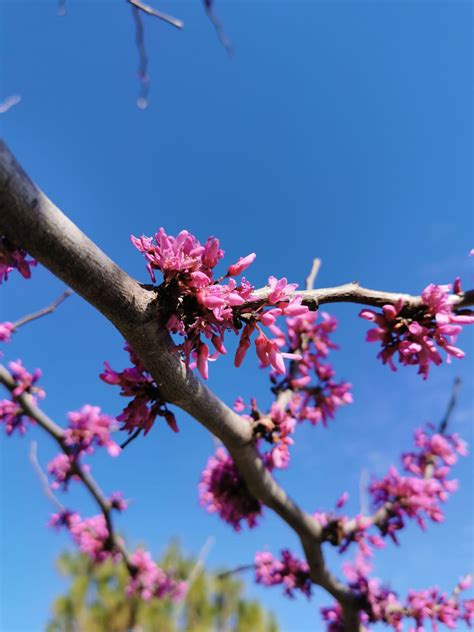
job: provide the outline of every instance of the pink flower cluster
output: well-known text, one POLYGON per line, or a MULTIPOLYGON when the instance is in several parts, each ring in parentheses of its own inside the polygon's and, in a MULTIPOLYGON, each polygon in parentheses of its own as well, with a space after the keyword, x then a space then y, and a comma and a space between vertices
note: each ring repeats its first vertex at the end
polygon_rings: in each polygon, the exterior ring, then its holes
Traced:
POLYGON ((161 598, 170 597, 173 601, 178 601, 183 598, 187 590, 187 586, 186 582, 176 580, 169 575, 152 560, 150 553, 142 549, 139 549, 131 555, 131 561, 136 569, 135 573, 131 579, 127 589, 127 594, 138 594, 143 600, 147 601, 153 598, 161 598))
POLYGON ((240 476, 232 459, 223 448, 218 448, 214 456, 210 457, 201 477, 199 487, 200 503, 211 513, 217 513, 226 522, 232 525, 237 532, 241 530, 241 521, 246 521, 250 528, 255 527, 262 512, 262 504, 251 495, 244 480, 240 476))
POLYGON ((15 246, 4 236, 0 236, 0 285, 4 279, 7 282, 9 273, 15 269, 25 278, 28 279, 31 277, 31 268, 37 265, 36 261, 32 259, 27 259, 27 253, 22 249, 15 246))
POLYGON ((156 281, 155 270, 160 270, 163 275, 163 282, 159 289, 159 296, 168 331, 184 337, 184 342, 179 346, 187 365, 196 366, 204 379, 208 378, 208 362, 225 353, 224 338, 226 331, 232 331, 241 336, 235 358, 235 365, 240 366, 249 347, 252 334, 257 330, 258 334, 255 343, 257 354, 263 366, 270 366, 279 374, 285 374, 284 354, 280 350, 277 342, 263 332, 262 326, 271 328, 279 315, 294 316, 306 312, 308 308, 301 304, 301 297, 290 297, 296 286, 287 283, 286 279, 269 278, 268 285, 271 291, 265 303, 254 310, 251 305, 254 287, 243 277, 239 283, 233 278, 242 274, 255 259, 254 252, 240 259, 228 268, 224 276, 214 280, 214 269, 224 254, 216 238, 210 237, 204 246, 187 231, 181 231, 176 238, 167 235, 162 227, 154 237, 131 238, 134 245, 145 257, 152 282, 156 281), (214 348, 212 353, 203 338, 211 342, 214 348), (227 278, 227 284, 222 283, 227 278))
POLYGON ((291 363, 289 374, 278 381, 277 372, 271 372, 272 390, 277 397, 266 414, 258 410, 256 400, 252 399, 247 408, 241 397, 237 399, 233 408, 241 414, 248 408, 249 414, 241 415, 252 424, 255 438, 260 441, 259 446, 262 449, 261 440, 265 441, 272 447, 263 456, 268 469, 287 467, 290 459, 289 448, 294 442, 293 435, 298 423, 307 420, 314 425, 321 421, 325 427, 328 419, 333 418, 337 408, 352 402, 351 383, 334 381, 334 371, 330 365, 321 361, 328 356, 331 349, 339 348, 330 338, 337 325, 337 321, 326 313, 322 313, 320 323, 316 312, 307 312, 286 319, 287 330, 286 334, 274 324, 272 328, 278 348, 287 350, 286 355, 299 359, 291 363))
POLYGON ((6 322, 0 323, 0 342, 10 342, 12 334, 14 331, 14 324, 10 322, 6 322))
MULTIPOLYGON (((427 518, 438 523, 443 520, 442 504, 457 487, 457 481, 447 479, 451 468, 457 461, 458 455, 466 456, 467 452, 466 444, 457 434, 443 435, 428 426, 429 431, 418 429, 415 433, 415 445, 418 450, 403 454, 402 459, 403 467, 410 475, 402 477, 393 465, 386 476, 381 480, 372 482, 369 488, 375 513, 373 517, 359 514, 352 518, 335 512, 315 512, 314 517, 323 528, 323 540, 339 547, 339 552, 344 552, 352 542, 356 543, 360 553, 366 557, 373 556, 372 547, 381 548, 385 545, 381 536, 390 538, 398 544, 396 533, 405 526, 405 518, 415 519, 423 529, 427 518), (380 534, 370 533, 373 527, 377 528, 380 534)), ((349 496, 346 491, 335 505, 337 509, 341 509, 349 496)))
POLYGON ((444 518, 441 504, 445 502, 450 494, 457 489, 457 480, 448 480, 451 467, 455 464, 459 455, 465 456, 467 452, 466 444, 455 434, 446 436, 432 430, 431 434, 419 428, 415 433, 415 445, 419 450, 402 455, 403 468, 410 474, 406 476, 400 475, 395 467, 391 467, 388 474, 381 481, 374 481, 369 488, 375 509, 384 507, 388 509, 388 518, 382 529, 382 533, 386 534, 396 541, 395 532, 404 527, 404 516, 415 519, 420 526, 424 529, 426 517, 435 522, 441 522, 444 518))
POLYGON ((74 471, 78 468, 89 469, 84 465, 80 464, 80 460, 83 455, 93 453, 95 447, 105 447, 111 456, 118 456, 121 450, 119 446, 112 440, 110 434, 115 423, 114 419, 102 413, 99 407, 88 405, 84 405, 80 410, 68 413, 69 425, 64 431, 64 442, 67 448, 67 453, 59 453, 48 465, 48 470, 54 479, 52 487, 57 489, 61 486, 66 489, 71 478, 77 478, 74 471))
POLYGON ((281 560, 274 558, 272 554, 268 552, 257 552, 255 556, 255 572, 256 582, 268 586, 277 585, 282 584, 286 595, 290 597, 294 596, 295 591, 300 591, 309 598, 311 595, 312 582, 309 574, 309 568, 306 562, 298 559, 291 554, 288 550, 281 551, 281 560))
POLYGON ((17 385, 13 391, 11 400, 0 400, 0 423, 4 424, 7 435, 11 435, 16 429, 21 435, 25 434, 28 423, 34 423, 34 420, 25 414, 22 407, 18 404, 17 399, 22 395, 26 393, 32 396, 34 402, 45 397, 45 391, 36 385, 42 374, 40 369, 36 369, 31 375, 23 366, 21 360, 9 362, 9 367, 12 375, 17 385))
POLYGON ((79 549, 88 556, 96 563, 100 563, 108 559, 116 561, 120 560, 120 553, 111 546, 107 525, 103 514, 99 514, 90 518, 82 519, 78 513, 66 510, 59 513, 53 514, 48 525, 58 529, 63 526, 68 530, 79 549))
POLYGON ((429 284, 422 293, 423 307, 415 312, 406 307, 403 299, 399 299, 395 305, 385 305, 381 313, 368 309, 363 309, 359 316, 374 323, 376 327, 367 332, 367 342, 379 341, 383 347, 378 356, 384 364, 388 363, 392 370, 397 370, 392 357, 398 353, 398 361, 403 365, 415 365, 419 367, 418 373, 427 379, 431 362, 437 366, 443 362, 437 347, 445 350, 449 356, 464 358, 464 352, 454 345, 463 325, 474 323, 474 312, 465 310, 457 315, 452 308, 452 300, 457 295, 448 293, 452 287, 429 284))
MULTIPOLYGON (((367 566, 360 562, 345 570, 350 580, 349 587, 356 596, 361 606, 359 615, 361 625, 364 629, 368 629, 367 625, 381 622, 392 627, 395 632, 403 632, 405 619, 413 620, 414 626, 409 629, 413 632, 424 632, 426 623, 430 621, 435 631, 440 623, 451 629, 455 629, 459 621, 465 621, 470 627, 474 619, 474 599, 463 600, 459 598, 459 593, 471 585, 471 576, 463 577, 450 595, 444 593, 437 587, 417 591, 410 590, 404 604, 395 592, 381 584, 380 580, 367 577, 367 566)), ((327 622, 327 632, 345 632, 342 611, 340 604, 335 605, 321 609, 322 618, 327 622)))
POLYGON ((174 414, 168 409, 166 403, 161 399, 158 388, 152 377, 143 366, 131 348, 127 344, 125 348, 128 352, 133 366, 120 372, 114 371, 106 361, 105 370, 99 377, 105 382, 112 385, 117 385, 121 387, 120 396, 133 398, 116 419, 123 423, 122 430, 126 430, 130 433, 138 429, 143 429, 145 436, 151 428, 157 416, 163 416, 173 432, 178 432, 178 428, 174 414))

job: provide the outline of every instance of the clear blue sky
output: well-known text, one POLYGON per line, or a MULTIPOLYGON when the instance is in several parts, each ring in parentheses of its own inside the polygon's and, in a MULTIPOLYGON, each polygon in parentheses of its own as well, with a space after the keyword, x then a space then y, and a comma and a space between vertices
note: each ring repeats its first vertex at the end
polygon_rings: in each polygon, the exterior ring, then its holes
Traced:
MULTIPOLYGON (((341 1, 218 2, 218 11, 236 48, 232 61, 222 51, 198 1, 154 4, 186 20, 183 33, 151 19, 145 19, 152 86, 150 109, 137 110, 136 54, 130 9, 124 1, 68 2, 68 17, 57 18, 55 1, 1 1, 1 98, 21 93, 22 102, 0 118, 3 135, 30 175, 67 214, 118 263, 142 281, 148 279, 140 256, 129 243, 129 234, 150 234, 162 225, 172 234, 185 227, 202 238, 218 235, 230 261, 255 250, 258 256, 249 276, 259 286, 272 274, 303 282, 314 255, 324 260, 318 283, 327 286, 356 279, 372 288, 418 292, 430 282, 451 282, 457 273, 472 283, 472 262, 466 256, 473 244, 472 201, 472 4, 467 1, 341 1)), ((409 369, 393 374, 376 360, 376 346, 363 342, 368 323, 358 319, 356 306, 333 306, 330 311, 341 320, 337 338, 342 350, 333 356, 339 377, 352 381, 355 404, 342 410, 329 429, 300 428, 291 468, 278 478, 307 510, 330 507, 345 488, 351 493, 350 511, 358 510, 358 481, 363 468, 380 475, 411 442, 412 428, 428 420, 438 421, 444 410, 455 374, 465 381, 452 427, 472 441, 472 335, 465 333, 459 342, 469 357, 435 369, 426 384, 409 369)), ((260 528, 238 534, 198 507, 196 483, 213 446, 212 438, 195 422, 179 412, 179 436, 159 424, 145 440, 133 443, 117 461, 98 455, 90 464, 106 491, 122 490, 134 502, 118 523, 132 545, 143 540, 157 554, 177 534, 187 551, 197 553, 210 534, 216 539, 207 564, 232 566, 250 561, 255 551, 267 546, 273 551, 298 545, 287 528, 267 512, 260 528)), ((37 632, 44 628, 51 602, 66 586, 54 569, 54 559, 70 540, 45 528, 51 509, 27 458, 30 441, 37 438, 42 464, 56 453, 52 442, 35 430, 22 439, 1 437, 1 632, 37 632)), ((126 360, 119 334, 83 301, 74 296, 54 315, 23 329, 7 352, 10 358, 22 357, 28 367, 44 369, 45 411, 62 424, 66 413, 89 401, 116 415, 122 407, 117 391, 98 380, 104 358, 120 369, 126 360)), ((402 548, 389 547, 377 557, 377 572, 403 594, 410 585, 419 588, 435 583, 447 590, 473 566, 473 460, 470 456, 455 470, 462 486, 447 506, 445 524, 429 526, 427 537, 414 526, 401 535, 402 548)), ((64 287, 43 268, 27 283, 14 276, 2 290, 2 320, 12 320, 51 301, 64 287)), ((248 590, 276 611, 285 632, 321 630, 318 607, 331 601, 319 593, 313 602, 283 600, 278 589, 255 589, 250 581, 248 590)), ((212 366, 210 385, 229 403, 239 394, 267 398, 266 381, 249 357, 240 372, 224 360, 212 366)), ((87 514, 96 510, 75 486, 67 503, 87 514)), ((335 571, 341 561, 331 552, 335 571)))

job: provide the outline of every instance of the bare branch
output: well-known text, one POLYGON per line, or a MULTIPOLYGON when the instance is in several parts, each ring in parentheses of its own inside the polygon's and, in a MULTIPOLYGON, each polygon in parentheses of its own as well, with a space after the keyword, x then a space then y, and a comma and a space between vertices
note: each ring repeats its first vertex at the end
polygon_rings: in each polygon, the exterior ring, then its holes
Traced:
POLYGON ((452 390, 451 397, 448 404, 446 412, 444 416, 439 425, 439 434, 444 434, 445 433, 451 417, 457 404, 462 381, 459 377, 456 377, 453 384, 452 390))
POLYGON ((217 577, 220 580, 224 579, 228 577, 239 573, 244 572, 251 570, 255 570, 256 566, 253 562, 250 564, 240 565, 236 567, 233 569, 228 570, 218 574, 217 577))
POLYGON ((182 29, 184 26, 184 22, 179 19, 157 10, 141 1, 142 0, 127 0, 132 6, 141 11, 147 14, 157 18, 173 26, 178 29, 182 29))
POLYGON ((66 1, 67 0, 58 0, 57 15, 61 17, 65 16, 67 14, 66 1))
POLYGON ((10 110, 10 109, 16 105, 21 102, 22 98, 20 95, 11 95, 5 99, 1 102, 0 103, 0 114, 3 114, 10 110))
POLYGON ((314 284, 321 265, 321 259, 316 257, 313 261, 311 270, 306 280, 306 291, 310 291, 314 289, 314 284))
POLYGON ((57 298, 48 306, 38 311, 25 316, 21 318, 13 323, 13 327, 15 330, 24 325, 35 320, 52 313, 56 310, 58 306, 70 296, 74 293, 72 290, 68 289, 57 298))
MULTIPOLYGON (((374 290, 362 287, 356 282, 352 282, 338 286, 329 288, 319 288, 311 291, 303 290, 293 292, 289 296, 301 296, 303 304, 307 305, 310 309, 315 310, 322 304, 330 303, 345 302, 381 307, 388 304, 393 305, 400 299, 404 300, 406 309, 410 310, 419 309, 423 304, 421 296, 417 296, 404 293, 397 293, 374 290)), ((243 307, 257 307, 265 303, 271 291, 267 286, 254 291, 252 298, 243 307)), ((457 310, 474 305, 474 290, 470 290, 458 295, 452 306, 457 310)))
POLYGON ((137 106, 144 111, 148 106, 148 100, 150 79, 148 73, 148 56, 145 44, 144 35, 144 27, 140 11, 134 6, 132 6, 132 14, 134 19, 136 31, 135 38, 139 59, 137 75, 140 81, 140 94, 137 100, 137 106))
POLYGON ((40 465, 37 456, 37 441, 32 441, 30 445, 30 450, 29 455, 30 461, 37 474, 42 486, 43 491, 49 500, 57 507, 59 511, 64 511, 65 507, 53 493, 47 477, 40 465))
POLYGON ((231 58, 234 54, 233 46, 229 38, 225 33, 223 26, 221 22, 215 13, 213 9, 213 0, 203 0, 204 7, 207 15, 213 26, 216 32, 218 38, 221 44, 231 58))

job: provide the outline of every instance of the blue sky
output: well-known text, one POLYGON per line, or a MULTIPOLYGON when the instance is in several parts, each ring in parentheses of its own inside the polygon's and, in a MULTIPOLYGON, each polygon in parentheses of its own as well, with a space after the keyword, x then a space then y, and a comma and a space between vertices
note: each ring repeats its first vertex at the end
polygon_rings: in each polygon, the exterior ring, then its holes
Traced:
MULTIPOLYGON (((33 179, 106 252, 140 281, 148 279, 143 262, 129 242, 129 234, 151 234, 161 225, 172 235, 185 227, 204 241, 209 234, 219 236, 229 262, 254 250, 258 257, 247 275, 259 287, 271 273, 302 283, 315 255, 324 260, 317 282, 327 287, 356 279, 368 287, 419 293, 429 282, 448 283, 458 274, 472 284, 472 262, 466 256, 473 245, 472 195, 472 5, 468 2, 378 2, 340 1, 219 2, 217 8, 237 51, 231 61, 221 49, 198 1, 154 4, 186 21, 183 33, 152 19, 145 19, 151 78, 151 107, 141 112, 134 103, 138 92, 133 24, 129 7, 117 0, 94 2, 67 1, 68 16, 57 18, 55 1, 1 1, 1 98, 20 93, 23 101, 0 118, 3 136, 33 179)), ((472 442, 472 336, 467 331, 459 340, 467 359, 434 370, 426 384, 408 368, 393 374, 376 360, 376 347, 363 342, 367 324, 357 317, 358 307, 343 305, 328 308, 341 321, 336 337, 342 348, 333 358, 339 377, 353 382, 354 404, 342 410, 330 428, 300 428, 290 469, 278 478, 305 509, 330 508, 343 490, 351 492, 350 511, 356 511, 361 470, 382 474, 411 443, 412 428, 442 416, 456 374, 465 381, 452 427, 472 442)), ((90 463, 105 491, 120 489, 134 502, 117 524, 132 545, 143 541, 157 554, 173 536, 179 536, 186 550, 196 554, 209 536, 216 538, 207 564, 231 566, 250 561, 257 549, 299 548, 292 533, 267 511, 260 528, 238 534, 199 508, 196 488, 202 468, 213 449, 213 439, 191 419, 178 412, 179 436, 159 424, 145 440, 133 443, 117 461, 98 454, 90 463)), ((66 586, 54 569, 54 559, 70 542, 44 527, 52 510, 27 459, 30 441, 37 438, 42 464, 56 453, 53 443, 35 430, 22 439, 1 437, 1 631, 36 632, 44 628, 52 601, 66 586)), ((97 379, 104 359, 120 369, 127 362, 118 333, 77 296, 72 298, 54 315, 30 325, 16 336, 6 358, 23 358, 27 367, 42 367, 47 395, 43 408, 61 424, 67 412, 90 402, 115 415, 122 409, 116 390, 97 379)), ((449 591, 460 575, 474 569, 473 462, 470 456, 455 469, 462 486, 446 507, 446 523, 430 526, 426 536, 413 526, 402 535, 402 548, 390 546, 377 557, 376 572, 400 592, 437 583, 449 591)), ((36 269, 31 283, 13 276, 2 290, 1 319, 13 320, 48 303, 64 289, 45 269, 36 269)), ((249 578, 249 591, 276 612, 285 632, 321 629, 317 607, 331 601, 319 592, 313 602, 284 600, 277 589, 254 588, 249 578)), ((266 381, 250 355, 239 372, 225 359, 211 367, 210 385, 230 404, 238 394, 267 399, 266 381)), ((68 503, 86 515, 96 508, 73 486, 68 503)), ((329 551, 335 571, 341 561, 329 551)))

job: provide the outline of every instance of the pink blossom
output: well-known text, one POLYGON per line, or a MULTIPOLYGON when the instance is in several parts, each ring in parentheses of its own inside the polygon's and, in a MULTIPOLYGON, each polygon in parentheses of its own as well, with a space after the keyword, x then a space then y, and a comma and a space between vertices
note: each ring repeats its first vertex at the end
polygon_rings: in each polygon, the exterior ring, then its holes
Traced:
POLYGON ((0 423, 4 424, 7 435, 11 435, 16 429, 22 435, 26 433, 27 424, 33 424, 36 422, 24 412, 23 408, 18 402, 18 398, 25 394, 31 395, 34 404, 38 398, 44 398, 45 394, 44 390, 36 385, 37 382, 41 376, 41 372, 38 368, 31 374, 23 367, 21 359, 9 363, 9 367, 16 384, 11 396, 11 400, 0 400, 0 423))
POLYGON ((111 508, 121 512, 128 508, 128 501, 124 499, 122 492, 118 491, 111 494, 109 498, 109 503, 111 508))
POLYGON ((284 593, 290 597, 294 596, 295 591, 300 591, 309 598, 311 596, 312 582, 310 578, 308 564, 304 561, 300 560, 293 556, 291 552, 287 550, 282 550, 280 560, 274 558, 270 552, 257 552, 255 556, 255 574, 257 583, 269 586, 283 584, 284 593))
POLYGON ((127 590, 128 595, 137 594, 144 600, 147 601, 153 598, 160 598, 171 597, 174 601, 178 601, 183 598, 187 590, 187 586, 185 582, 176 580, 169 575, 152 560, 150 553, 142 549, 139 549, 131 555, 131 561, 137 570, 130 580, 127 590))
POLYGON ((63 489, 67 489, 67 485, 71 477, 74 460, 64 453, 60 453, 49 462, 47 468, 48 471, 53 477, 55 479, 51 485, 52 489, 59 489, 62 485, 63 489))
POLYGON ((14 332, 14 328, 15 328, 13 323, 7 321, 7 322, 0 323, 0 342, 10 342, 12 333, 14 332))
POLYGON ((474 323, 474 313, 467 311, 456 314, 452 308, 452 297, 449 293, 449 286, 440 286, 431 284, 426 287, 422 294, 423 308, 417 312, 406 308, 403 299, 399 299, 395 305, 385 305, 380 313, 364 308, 359 316, 374 323, 378 326, 368 331, 366 339, 370 342, 379 341, 383 347, 378 356, 384 363, 388 363, 392 370, 396 370, 393 358, 397 353, 399 362, 404 365, 418 365, 420 373, 426 380, 431 363, 438 365, 443 362, 437 347, 445 350, 451 356, 462 358, 465 352, 453 345, 462 329, 462 325, 474 323))
POLYGON ((0 236, 0 285, 4 279, 6 281, 10 272, 15 269, 25 278, 28 279, 31 277, 31 268, 37 265, 36 261, 32 259, 27 259, 27 253, 22 249, 15 246, 4 236, 0 236))
POLYGON ((262 509, 261 503, 251 495, 245 482, 241 477, 232 459, 223 448, 218 448, 214 456, 209 459, 205 469, 202 473, 199 485, 200 503, 211 513, 216 512, 225 521, 232 525, 236 531, 241 531, 241 521, 246 521, 250 528, 257 526, 257 518, 261 515, 262 509))
POLYGON ((9 437, 16 429, 23 436, 26 432, 28 423, 36 423, 30 417, 25 414, 21 406, 13 400, 0 400, 0 423, 4 424, 6 433, 9 437))
MULTIPOLYGON (((191 368, 197 367, 204 380, 208 378, 208 360, 215 360, 220 355, 226 353, 224 339, 227 331, 241 336, 235 358, 235 365, 240 366, 251 343, 251 335, 258 327, 260 335, 256 341, 256 349, 264 366, 270 366, 281 375, 285 373, 284 353, 279 351, 280 340, 262 332, 261 326, 272 328, 279 315, 297 316, 307 312, 308 308, 302 304, 302 297, 290 296, 297 286, 284 279, 269 278, 270 293, 264 304, 255 309, 252 305, 254 287, 243 277, 239 284, 233 277, 242 273, 255 260, 255 253, 249 254, 230 266, 224 276, 214 279, 214 269, 224 254, 216 238, 210 237, 204 246, 190 233, 183 231, 175 238, 166 234, 162 227, 154 237, 131 238, 134 245, 145 257, 152 281, 156 282, 155 271, 160 270, 163 275, 163 283, 158 287, 161 303, 166 305, 166 326, 169 332, 185 338, 178 348, 187 366, 191 368), (210 350, 206 341, 212 341, 214 351, 210 350), (267 341, 264 350, 261 343, 262 337, 267 341)), ((296 359, 292 356, 287 359, 296 359)))
POLYGON ((96 406, 85 405, 78 411, 68 412, 69 426, 64 432, 65 443, 77 454, 84 452, 93 453, 94 446, 105 447, 111 456, 119 456, 121 449, 111 438, 110 434, 115 424, 115 420, 107 415, 102 413, 100 408, 96 406))
POLYGON ((74 541, 81 551, 90 557, 94 563, 100 563, 108 559, 118 561, 121 557, 121 553, 113 548, 109 540, 109 534, 104 516, 105 515, 101 514, 88 518, 82 519, 79 514, 66 510, 52 516, 48 525, 57 528, 64 526, 70 533, 74 541))
POLYGON ((130 347, 126 344, 125 349, 129 354, 133 366, 125 369, 120 372, 114 371, 107 362, 104 362, 105 370, 99 377, 108 384, 120 386, 120 396, 132 398, 120 415, 116 419, 123 424, 120 430, 125 430, 131 433, 139 429, 143 429, 145 435, 149 432, 157 416, 164 417, 167 423, 174 432, 178 431, 175 417, 161 397, 157 384, 130 347))
POLYGON ((240 257, 236 263, 230 266, 229 266, 227 274, 229 276, 238 276, 252 264, 256 257, 256 253, 252 253, 244 257, 240 257))

